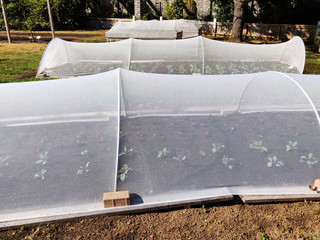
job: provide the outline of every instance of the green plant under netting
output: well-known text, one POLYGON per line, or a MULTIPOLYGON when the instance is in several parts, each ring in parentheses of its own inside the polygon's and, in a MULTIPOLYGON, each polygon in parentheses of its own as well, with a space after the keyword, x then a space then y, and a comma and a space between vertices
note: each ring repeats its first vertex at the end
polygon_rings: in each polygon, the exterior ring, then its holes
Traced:
POLYGON ((161 158, 163 156, 167 156, 168 152, 169 154, 170 152, 165 146, 163 149, 159 151, 157 156, 159 157, 157 158, 161 158))
POLYGON ((286 165, 282 162, 284 161, 278 160, 277 156, 272 156, 274 157, 268 157, 268 161, 267 166, 270 167, 274 166, 276 167, 280 167, 286 165))
POLYGON ((261 152, 267 152, 268 150, 264 145, 263 147, 263 143, 260 139, 259 141, 254 140, 252 144, 249 145, 249 148, 255 150, 259 150, 261 152))
POLYGON ((125 181, 126 178, 129 171, 133 171, 132 167, 131 169, 127 164, 124 164, 120 170, 118 172, 118 180, 119 178, 122 182, 125 181))

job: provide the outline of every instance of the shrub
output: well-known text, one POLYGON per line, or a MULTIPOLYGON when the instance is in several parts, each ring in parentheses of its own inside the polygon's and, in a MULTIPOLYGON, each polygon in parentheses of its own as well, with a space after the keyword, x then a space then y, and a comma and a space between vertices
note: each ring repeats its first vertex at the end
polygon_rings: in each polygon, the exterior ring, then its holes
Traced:
POLYGON ((176 0, 171 4, 169 6, 168 1, 169 0, 166 0, 167 5, 165 10, 166 14, 166 18, 169 19, 178 19, 183 18, 183 12, 185 5, 184 0, 176 0))

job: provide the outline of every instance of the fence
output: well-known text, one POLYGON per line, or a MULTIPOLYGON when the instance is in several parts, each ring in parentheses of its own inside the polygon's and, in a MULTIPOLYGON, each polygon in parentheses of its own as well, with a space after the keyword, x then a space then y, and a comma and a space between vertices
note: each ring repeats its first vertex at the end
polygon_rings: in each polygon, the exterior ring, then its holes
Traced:
MULTIPOLYGON (((315 37, 317 26, 315 25, 308 25, 270 24, 262 24, 248 23, 244 25, 243 34, 244 38, 264 38, 280 40, 285 39, 289 39, 295 36, 299 36, 305 41, 313 41, 315 37)), ((217 23, 215 29, 212 22, 201 22, 202 28, 202 32, 205 34, 221 36, 231 36, 232 23, 217 23)))
MULTIPOLYGON (((249 23, 244 25, 243 36, 245 38, 263 38, 279 40, 284 40, 292 38, 294 36, 300 36, 304 41, 309 42, 313 42, 315 38, 317 29, 317 25, 300 25, 278 24, 261 24, 249 23)), ((214 29, 214 22, 199 22, 202 27, 202 33, 207 35, 224 36, 228 37, 231 35, 232 23, 227 23, 217 22, 214 29)), ((89 22, 89 26, 93 28, 100 29, 109 29, 118 21, 132 21, 132 19, 103 18, 92 18, 89 22)))

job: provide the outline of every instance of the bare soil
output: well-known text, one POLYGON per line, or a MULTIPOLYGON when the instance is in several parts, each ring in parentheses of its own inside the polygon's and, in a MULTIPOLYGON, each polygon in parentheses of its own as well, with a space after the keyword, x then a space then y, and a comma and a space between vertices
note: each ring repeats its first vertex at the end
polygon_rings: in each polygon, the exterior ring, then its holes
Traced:
MULTIPOLYGON (((105 39, 104 32, 106 32, 101 30, 97 31, 91 30, 93 31, 56 31, 55 33, 56 37, 62 38, 62 39, 70 41, 88 40, 92 39, 93 40, 101 40, 105 39)), ((43 43, 45 42, 49 42, 52 38, 51 32, 49 31, 38 31, 32 32, 34 40, 28 39, 32 36, 31 35, 29 31, 11 31, 10 33, 11 39, 13 43, 39 42, 43 43), (41 36, 40 41, 37 41, 36 38, 37 36, 41 36)), ((0 31, 0 43, 6 43, 7 41, 7 35, 5 31, 0 31)))
POLYGON ((30 227, 26 226, 19 229, 9 230, 0 232, 0 239, 320 239, 320 202, 301 202, 299 203, 277 204, 251 205, 247 205, 239 203, 232 203, 216 205, 207 205, 194 208, 177 209, 169 211, 129 215, 95 217, 48 224, 30 227))

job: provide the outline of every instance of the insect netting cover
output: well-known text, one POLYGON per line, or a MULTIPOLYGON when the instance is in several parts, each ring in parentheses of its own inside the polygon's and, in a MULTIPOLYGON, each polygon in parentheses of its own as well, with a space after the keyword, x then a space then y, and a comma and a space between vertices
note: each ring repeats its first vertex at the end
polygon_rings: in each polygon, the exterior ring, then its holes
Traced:
POLYGON ((118 179, 117 190, 129 189, 146 199, 167 196, 177 193, 189 193, 193 191, 226 188, 233 194, 312 194, 308 187, 320 175, 319 160, 320 156, 319 121, 318 114, 320 85, 318 76, 266 72, 257 74, 202 76, 165 75, 138 73, 122 70, 121 75, 126 116, 121 117, 119 168, 120 174, 126 169, 130 169, 123 179, 118 179), (314 84, 315 88, 310 87, 314 84))
POLYGON ((104 72, 115 69, 119 67, 140 72, 171 74, 209 75, 216 74, 234 74, 251 73, 267 71, 277 71, 293 73, 302 73, 304 68, 305 58, 305 49, 303 41, 299 37, 295 37, 286 42, 277 44, 261 45, 231 43, 212 40, 199 36, 200 37, 180 40, 144 40, 130 39, 117 42, 107 43, 80 43, 68 42, 57 38, 52 40, 48 45, 41 60, 37 74, 37 76, 60 77, 78 76, 104 72))
POLYGON ((96 75, 49 81, 5 84, 0 85, 2 111, 0 115, 0 166, 1 192, 0 225, 13 220, 77 213, 103 212, 102 193, 117 190, 128 190, 133 194, 132 203, 168 203, 172 201, 239 194, 271 195, 276 194, 313 194, 307 187, 320 175, 319 160, 320 156, 319 139, 320 77, 315 75, 288 74, 275 72, 233 75, 217 75, 197 76, 142 73, 120 69, 96 75))
MULTIPOLYGON (((193 30, 194 28, 199 29, 199 25, 194 22, 195 21, 190 21, 190 22, 186 20, 182 21, 174 20, 165 20, 161 21, 155 20, 147 21, 141 20, 136 21, 128 22, 117 22, 110 30, 105 33, 107 39, 125 39, 129 38, 148 39, 176 39, 182 37, 182 31, 188 29, 193 30)), ((189 37, 195 36, 189 33, 189 37)), ((198 34, 194 35, 197 36, 198 34)))
POLYGON ((128 68, 129 64, 129 54, 131 51, 131 40, 124 40, 119 42, 105 43, 80 43, 65 41, 55 37, 48 45, 43 55, 38 69, 37 76, 42 75, 59 78, 64 77, 71 77, 76 76, 89 75, 104 72, 118 68, 128 68))
POLYGON ((182 37, 183 39, 186 38, 197 37, 200 33, 201 26, 200 25, 196 20, 192 20, 181 19, 177 20, 165 20, 168 21, 174 21, 177 26, 181 29, 182 33, 182 37))
POLYGON ((37 82, 0 84, 0 92, 2 97, 0 101, 1 108, 0 119, 0 215, 0 222, 35 217, 68 214, 72 212, 87 211, 103 207, 102 200, 103 192, 114 191, 116 183, 118 145, 119 103, 119 90, 118 71, 112 71, 101 75, 97 75, 75 78, 37 82))

